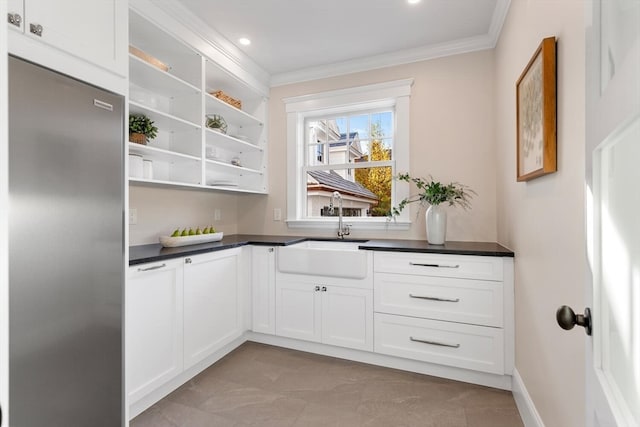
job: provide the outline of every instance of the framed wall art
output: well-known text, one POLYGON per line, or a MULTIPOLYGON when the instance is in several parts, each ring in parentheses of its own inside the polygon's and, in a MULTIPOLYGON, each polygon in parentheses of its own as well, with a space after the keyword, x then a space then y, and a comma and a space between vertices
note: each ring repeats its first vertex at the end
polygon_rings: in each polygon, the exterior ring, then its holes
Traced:
POLYGON ((516 85, 517 99, 517 181, 526 181, 557 171, 556 140, 556 37, 550 37, 543 40, 517 81, 516 85))

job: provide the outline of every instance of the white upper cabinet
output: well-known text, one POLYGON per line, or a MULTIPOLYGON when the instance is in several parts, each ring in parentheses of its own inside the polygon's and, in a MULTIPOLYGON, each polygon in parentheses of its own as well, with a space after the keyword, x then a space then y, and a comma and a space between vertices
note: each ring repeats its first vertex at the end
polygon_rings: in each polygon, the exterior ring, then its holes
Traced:
MULTIPOLYGON (((43 43, 82 60, 98 66, 122 76, 126 76, 126 57, 127 13, 127 2, 120 0, 98 0, 88 1, 66 0, 9 0, 8 9, 8 27, 22 33, 25 38, 43 43)), ((17 47, 18 55, 25 56, 23 52, 28 52, 28 46, 17 47)), ((27 57, 36 62, 41 62, 39 57, 27 57)))
POLYGON ((7 7, 7 20, 9 24, 9 28, 16 31, 22 32, 24 29, 24 0, 8 0, 7 7))
POLYGON ((153 162, 153 177, 130 176, 130 183, 181 186, 239 192, 266 193, 266 120, 267 98, 258 90, 254 89, 177 36, 174 28, 157 26, 144 16, 132 10, 129 16, 130 29, 129 34, 130 113, 145 115, 153 120, 158 129, 158 136, 146 145, 129 143, 129 151, 153 162), (223 131, 207 127, 207 117, 217 116, 227 125, 223 131), (240 101, 241 105, 231 105, 231 100, 240 101), (222 91, 221 99, 213 95, 222 91))

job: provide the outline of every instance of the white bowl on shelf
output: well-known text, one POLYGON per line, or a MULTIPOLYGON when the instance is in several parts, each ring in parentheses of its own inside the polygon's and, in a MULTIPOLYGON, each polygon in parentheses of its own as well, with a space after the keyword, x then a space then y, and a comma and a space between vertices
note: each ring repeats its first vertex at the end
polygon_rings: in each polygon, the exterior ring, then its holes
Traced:
POLYGON ((202 234, 198 235, 184 236, 173 237, 167 236, 160 236, 159 240, 163 247, 177 247, 189 245, 205 243, 218 241, 222 240, 223 236, 223 232, 217 232, 219 233, 202 234))

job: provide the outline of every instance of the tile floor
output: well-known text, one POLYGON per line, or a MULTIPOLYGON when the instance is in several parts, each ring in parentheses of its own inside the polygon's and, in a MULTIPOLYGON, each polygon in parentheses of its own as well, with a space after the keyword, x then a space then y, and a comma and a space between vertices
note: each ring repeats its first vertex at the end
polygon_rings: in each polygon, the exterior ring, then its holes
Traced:
POLYGON ((440 427, 519 427, 523 425, 510 392, 417 374, 255 343, 247 342, 137 417, 131 423, 131 427, 202 427, 251 426, 270 427, 298 426, 302 427, 325 426, 345 427, 362 426, 399 427, 403 426, 440 427))

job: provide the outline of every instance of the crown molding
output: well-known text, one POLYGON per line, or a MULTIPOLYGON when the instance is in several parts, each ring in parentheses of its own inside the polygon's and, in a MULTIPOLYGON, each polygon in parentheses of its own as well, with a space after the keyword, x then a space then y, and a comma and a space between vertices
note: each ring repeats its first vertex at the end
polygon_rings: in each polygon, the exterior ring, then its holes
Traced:
POLYGON ((488 34, 493 41, 493 49, 497 45, 509 8, 510 8, 511 0, 498 0, 493 14, 488 34))
POLYGON ((449 56, 495 48, 510 5, 511 0, 497 0, 488 33, 484 35, 452 41, 436 45, 432 45, 399 51, 391 53, 360 58, 347 61, 323 65, 272 75, 271 80, 271 87, 273 87, 360 72, 449 56))
POLYGON ((310 67, 290 72, 282 73, 273 75, 271 79, 271 86, 273 87, 331 77, 416 62, 448 56, 493 48, 495 43, 489 35, 483 35, 475 37, 434 45, 404 50, 391 53, 361 58, 342 62, 310 67))
POLYGON ((320 65, 272 75, 259 65, 216 30, 203 21, 200 17, 194 14, 177 0, 167 0, 160 2, 149 0, 130 0, 131 8, 148 17, 150 8, 160 9, 193 35, 188 41, 206 55, 221 64, 231 72, 241 76, 248 84, 264 93, 268 96, 268 88, 383 68, 471 52, 495 48, 512 0, 498 0, 492 16, 492 20, 487 34, 444 43, 403 50, 390 53, 359 58, 341 62, 320 65))

